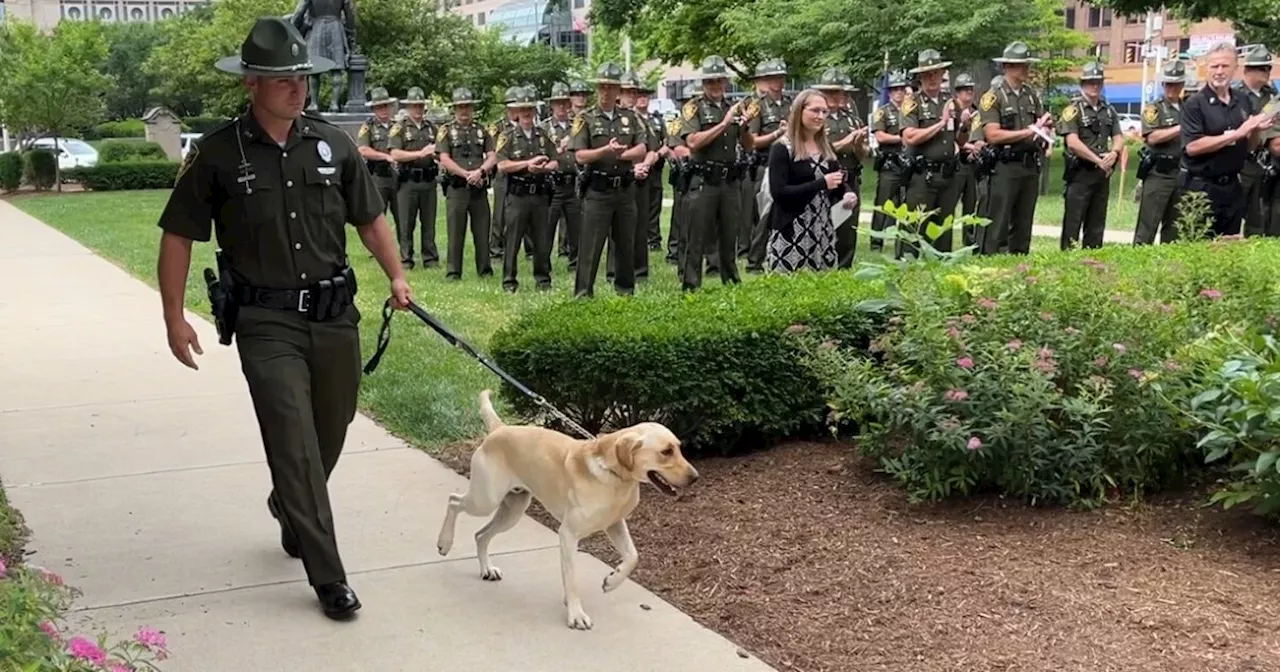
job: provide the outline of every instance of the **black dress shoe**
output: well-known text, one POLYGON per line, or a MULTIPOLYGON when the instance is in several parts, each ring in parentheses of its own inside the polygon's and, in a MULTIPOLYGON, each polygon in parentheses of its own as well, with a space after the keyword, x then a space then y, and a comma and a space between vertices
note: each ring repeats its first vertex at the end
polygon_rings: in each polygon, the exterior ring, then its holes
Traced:
POLYGON ((269 497, 267 502, 269 510, 273 518, 277 520, 280 526, 281 534, 281 546, 286 553, 293 558, 300 558, 300 550, 298 542, 295 536, 290 532, 275 503, 273 498, 269 497))
POLYGON ((325 615, 332 619, 338 620, 350 617, 363 606, 354 592, 345 582, 335 582, 314 587, 316 594, 321 603, 325 615))

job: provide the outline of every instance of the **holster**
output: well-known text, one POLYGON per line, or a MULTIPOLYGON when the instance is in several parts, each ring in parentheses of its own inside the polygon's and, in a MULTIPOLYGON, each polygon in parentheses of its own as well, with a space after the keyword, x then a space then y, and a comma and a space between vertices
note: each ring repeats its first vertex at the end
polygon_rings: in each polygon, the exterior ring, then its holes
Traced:
POLYGON ((1155 158, 1154 153, 1150 151, 1148 147, 1144 147, 1140 150, 1139 163, 1136 172, 1136 176, 1139 181, 1144 180, 1147 178, 1155 164, 1155 158))
POLYGON ((212 314, 220 344, 231 345, 239 307, 235 299, 235 286, 223 250, 216 250, 215 257, 218 270, 216 276, 212 269, 205 267, 204 274, 212 314))

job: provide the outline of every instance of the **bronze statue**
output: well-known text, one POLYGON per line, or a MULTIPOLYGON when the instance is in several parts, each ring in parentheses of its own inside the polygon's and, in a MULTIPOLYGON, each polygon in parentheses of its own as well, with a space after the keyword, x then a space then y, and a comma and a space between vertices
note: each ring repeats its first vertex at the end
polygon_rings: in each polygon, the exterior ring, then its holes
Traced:
MULTIPOLYGON (((299 0, 296 10, 287 17, 306 38, 308 51, 311 55, 329 58, 339 66, 330 73, 332 80, 332 91, 329 110, 336 113, 339 109, 339 99, 343 92, 343 75, 350 71, 350 57, 357 52, 355 40, 356 22, 352 0, 299 0)), ((310 94, 309 111, 318 109, 320 74, 310 76, 310 94)))

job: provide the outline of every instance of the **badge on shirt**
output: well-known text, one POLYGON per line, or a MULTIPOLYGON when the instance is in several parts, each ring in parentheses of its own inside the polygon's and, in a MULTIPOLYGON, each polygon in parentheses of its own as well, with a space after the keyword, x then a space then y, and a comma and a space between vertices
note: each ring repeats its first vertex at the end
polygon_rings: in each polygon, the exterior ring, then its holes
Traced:
POLYGON ((332 158, 332 151, 330 146, 326 141, 322 140, 317 143, 317 151, 320 158, 327 163, 331 162, 332 158))

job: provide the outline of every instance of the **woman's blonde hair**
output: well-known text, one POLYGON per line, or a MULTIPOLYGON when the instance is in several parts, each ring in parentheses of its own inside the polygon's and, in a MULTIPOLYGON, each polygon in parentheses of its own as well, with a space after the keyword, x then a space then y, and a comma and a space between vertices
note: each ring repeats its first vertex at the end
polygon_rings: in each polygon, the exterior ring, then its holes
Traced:
MULTIPOLYGON (((803 152, 804 142, 804 128, 803 117, 804 111, 813 97, 822 98, 825 102, 825 96, 816 89, 810 88, 801 92, 793 101, 787 121, 788 126, 785 134, 785 138, 791 148, 793 156, 797 156, 799 152, 803 152)), ((826 131, 826 123, 817 132, 814 139, 819 148, 824 160, 832 161, 836 160, 835 151, 826 131)))

